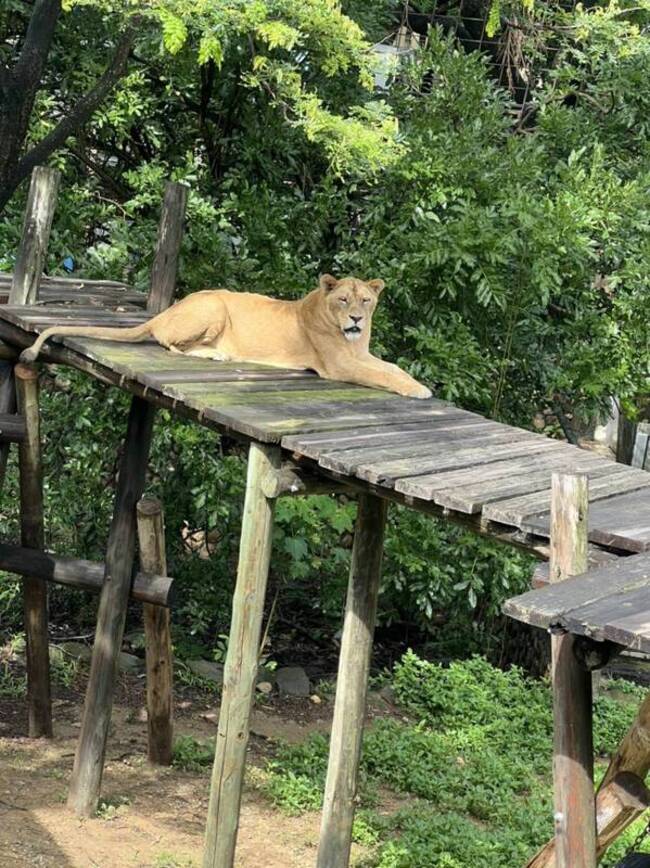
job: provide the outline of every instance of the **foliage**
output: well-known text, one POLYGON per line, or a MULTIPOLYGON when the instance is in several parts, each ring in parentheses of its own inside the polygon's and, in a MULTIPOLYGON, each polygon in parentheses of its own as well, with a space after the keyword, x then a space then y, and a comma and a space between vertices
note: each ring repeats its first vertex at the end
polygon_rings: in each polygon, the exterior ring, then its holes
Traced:
MULTIPOLYGON (((365 734, 362 758, 361 800, 365 803, 378 786, 401 795, 403 804, 388 816, 365 810, 357 834, 365 843, 379 842, 369 863, 377 868, 464 868, 469 865, 506 866, 524 863, 552 832, 551 762, 552 758, 552 712, 548 684, 525 677, 517 668, 503 672, 479 657, 445 666, 424 661, 409 651, 394 669, 393 686, 398 703, 411 719, 376 718, 365 734)), ((269 764, 270 780, 266 788, 274 803, 291 813, 320 807, 327 754, 327 739, 315 734, 305 744, 282 748, 269 764)), ((596 750, 605 755, 613 751, 632 720, 645 691, 633 687, 634 702, 624 704, 604 695, 596 701, 596 750)), ((638 823, 607 856, 614 859, 638 831, 638 823)))
POLYGON ((201 742, 191 736, 180 736, 176 739, 173 747, 172 762, 175 767, 185 771, 198 772, 203 771, 212 765, 214 758, 214 742, 201 742))

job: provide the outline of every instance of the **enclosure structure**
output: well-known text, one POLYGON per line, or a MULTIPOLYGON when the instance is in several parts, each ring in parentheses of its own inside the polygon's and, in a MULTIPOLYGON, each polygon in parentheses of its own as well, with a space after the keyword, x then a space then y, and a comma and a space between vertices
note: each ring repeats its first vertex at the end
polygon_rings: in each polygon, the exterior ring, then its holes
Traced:
MULTIPOLYGON (((358 495, 358 509, 341 647, 330 753, 317 868, 341 868, 348 865, 369 666, 371 655, 387 509, 391 501, 464 525, 472 530, 548 558, 552 475, 555 471, 589 476, 590 524, 585 530, 585 549, 591 562, 650 550, 650 476, 578 448, 484 418, 435 399, 419 401, 359 386, 322 380, 310 372, 265 367, 257 364, 223 363, 171 354, 152 342, 132 345, 78 338, 50 342, 41 353, 44 362, 71 366, 132 395, 101 588, 97 627, 84 713, 69 794, 69 806, 82 816, 95 812, 99 796, 116 671, 128 601, 139 581, 132 582, 136 535, 136 506, 142 496, 156 406, 248 443, 249 455, 239 561, 216 744, 204 858, 205 868, 230 868, 234 859, 249 723, 257 669, 271 547, 274 504, 278 497, 342 491, 358 495)), ((185 196, 177 186, 168 188, 147 309, 132 303, 126 288, 117 304, 97 299, 98 287, 82 285, 72 303, 51 295, 40 301, 40 264, 17 267, 8 304, 0 308, 0 340, 8 383, 17 354, 52 324, 134 325, 171 303, 185 196)), ((52 576, 25 568, 29 618, 27 622, 30 712, 38 707, 44 734, 51 732, 47 659, 46 580, 64 572, 66 559, 42 553, 43 510, 39 490, 37 377, 33 367, 17 365, 16 382, 30 382, 30 401, 21 400, 26 442, 32 443, 33 462, 21 461, 22 511, 24 549, 35 549, 30 558, 50 558, 52 576)), ((142 586, 156 585, 151 573, 165 574, 159 533, 156 558, 148 558, 141 534, 142 586)), ((25 227, 39 225, 38 206, 32 203, 25 227)), ((7 546, 15 566, 22 553, 7 546)), ((30 244, 24 243, 20 256, 29 258, 30 244)))

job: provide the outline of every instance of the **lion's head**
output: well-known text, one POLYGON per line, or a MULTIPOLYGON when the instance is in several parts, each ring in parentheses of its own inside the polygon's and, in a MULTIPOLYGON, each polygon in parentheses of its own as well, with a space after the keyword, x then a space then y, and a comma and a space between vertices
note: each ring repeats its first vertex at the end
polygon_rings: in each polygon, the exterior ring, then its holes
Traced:
POLYGON ((327 316, 348 341, 354 342, 360 339, 370 328, 372 317, 380 295, 384 287, 384 282, 379 279, 365 281, 352 277, 343 278, 339 280, 328 274, 320 277, 319 285, 324 298, 327 316))

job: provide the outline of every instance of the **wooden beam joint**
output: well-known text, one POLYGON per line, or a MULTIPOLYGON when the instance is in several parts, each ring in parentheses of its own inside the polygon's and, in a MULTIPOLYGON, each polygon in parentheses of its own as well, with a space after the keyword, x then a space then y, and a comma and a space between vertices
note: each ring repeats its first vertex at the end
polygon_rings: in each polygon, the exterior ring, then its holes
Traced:
POLYGON ((261 481, 261 489, 265 497, 272 499, 287 495, 293 496, 298 495, 333 494, 349 491, 344 485, 328 479, 310 473, 292 462, 286 462, 279 469, 270 469, 261 481))

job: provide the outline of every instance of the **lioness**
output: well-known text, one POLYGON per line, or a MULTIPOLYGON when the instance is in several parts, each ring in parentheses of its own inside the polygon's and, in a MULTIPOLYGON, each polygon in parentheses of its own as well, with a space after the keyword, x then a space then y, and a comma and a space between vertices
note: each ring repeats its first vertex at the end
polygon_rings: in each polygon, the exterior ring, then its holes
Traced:
POLYGON ((132 328, 57 326, 46 329, 21 356, 22 361, 35 361, 44 342, 54 335, 98 338, 131 343, 153 338, 164 348, 190 356, 224 361, 253 362, 296 369, 314 369, 321 377, 389 390, 405 396, 423 399, 431 397, 431 391, 397 366, 374 357, 369 351, 372 316, 385 283, 381 280, 363 281, 353 277, 337 279, 326 273, 320 278, 319 287, 298 301, 282 301, 251 293, 237 293, 222 289, 201 291, 188 296, 143 324, 132 328))

